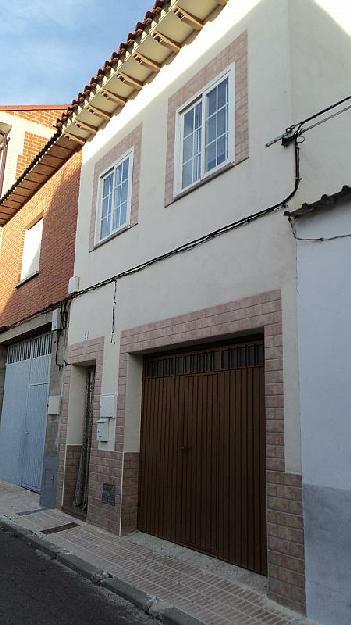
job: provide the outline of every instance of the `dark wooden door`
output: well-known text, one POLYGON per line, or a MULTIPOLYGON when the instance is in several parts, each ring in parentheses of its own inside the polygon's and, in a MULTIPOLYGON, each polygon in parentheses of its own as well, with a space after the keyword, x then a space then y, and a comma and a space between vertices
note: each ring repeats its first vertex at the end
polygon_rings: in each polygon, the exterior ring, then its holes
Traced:
POLYGON ((265 464, 264 362, 262 341, 252 341, 193 352, 162 355, 146 359, 144 369, 141 444, 141 463, 138 526, 140 530, 217 557, 262 574, 266 573, 265 464))

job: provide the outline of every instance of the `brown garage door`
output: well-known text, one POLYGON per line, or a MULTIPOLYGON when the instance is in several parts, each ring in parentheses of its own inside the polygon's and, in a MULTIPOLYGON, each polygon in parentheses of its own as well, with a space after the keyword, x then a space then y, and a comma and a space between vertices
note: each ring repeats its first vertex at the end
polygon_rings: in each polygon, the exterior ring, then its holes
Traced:
POLYGON ((217 557, 262 574, 266 572, 265 480, 264 366, 263 341, 258 340, 182 353, 165 354, 145 359, 144 368, 141 441, 141 464, 138 526, 140 530, 217 557))

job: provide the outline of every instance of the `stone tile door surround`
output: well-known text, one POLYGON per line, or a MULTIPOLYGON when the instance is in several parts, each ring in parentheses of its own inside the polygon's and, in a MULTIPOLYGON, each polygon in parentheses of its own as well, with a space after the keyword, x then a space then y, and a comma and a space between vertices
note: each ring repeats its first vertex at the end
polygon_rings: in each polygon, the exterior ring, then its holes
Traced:
POLYGON ((121 476, 122 503, 120 520, 122 533, 133 531, 137 528, 139 453, 124 452, 125 413, 127 380, 127 366, 129 356, 137 356, 149 351, 156 351, 201 341, 229 338, 238 333, 263 331, 265 348, 266 457, 266 496, 268 581, 270 597, 295 610, 305 613, 305 582, 302 489, 301 475, 287 473, 285 469, 283 359, 281 300, 280 290, 275 290, 236 301, 123 331, 121 335, 118 390, 116 457, 119 464, 118 472, 121 476))
POLYGON ((67 505, 67 496, 74 490, 76 475, 77 462, 74 463, 74 456, 77 451, 77 445, 66 445, 69 418, 68 407, 72 366, 86 366, 95 364, 96 369, 93 408, 93 432, 90 461, 89 476, 89 488, 87 521, 117 534, 119 530, 120 506, 120 500, 118 494, 120 490, 121 473, 120 469, 121 459, 116 457, 118 452, 99 450, 96 438, 96 422, 99 418, 104 345, 104 337, 94 339, 71 345, 68 350, 68 359, 69 365, 65 368, 64 379, 63 403, 60 436, 57 505, 60 508, 67 505), (104 482, 113 486, 115 494, 115 505, 102 502, 102 490, 104 482))
MULTIPOLYGON (((118 384, 118 401, 116 421, 116 439, 114 451, 100 451, 93 439, 90 468, 88 521, 115 533, 127 534, 137 528, 139 460, 139 452, 124 452, 125 414, 128 358, 150 352, 196 343, 229 338, 242 332, 258 333, 263 331, 265 348, 266 445, 266 494, 268 580, 270 597, 291 608, 305 613, 304 549, 301 476, 285 472, 284 429, 283 348, 282 339, 281 293, 276 290, 126 330, 121 332, 118 384), (102 502, 102 489, 105 482, 114 485, 116 497, 115 507, 102 502)), ((58 490, 58 507, 61 507, 65 467, 69 388, 72 366, 96 363, 96 381, 94 405, 94 430, 99 417, 104 338, 100 338, 73 345, 69 349, 69 366, 65 369, 63 410, 61 430, 58 490)))

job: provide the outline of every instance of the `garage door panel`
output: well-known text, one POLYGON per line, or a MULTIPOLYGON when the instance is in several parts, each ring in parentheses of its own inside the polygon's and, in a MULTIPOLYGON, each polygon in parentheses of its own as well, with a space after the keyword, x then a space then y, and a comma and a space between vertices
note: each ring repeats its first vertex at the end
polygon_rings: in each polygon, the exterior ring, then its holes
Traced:
POLYGON ((38 491, 40 488, 47 409, 48 383, 52 337, 51 333, 41 335, 15 343, 9 346, 5 374, 4 397, 0 428, 0 478, 38 491))
POLYGON ((262 573, 266 573, 265 494, 265 450, 263 344, 259 341, 191 353, 154 357, 146 364, 143 385, 139 529, 262 573))
POLYGON ((25 426, 25 417, 27 401, 30 367, 29 361, 23 361, 18 363, 7 364, 6 369, 4 389, 4 396, 0 426, 0 479, 7 481, 11 483, 20 484, 22 476, 21 460, 23 440, 23 434, 25 426))
POLYGON ((28 405, 25 423, 25 433, 23 447, 23 466, 21 480, 22 485, 39 493, 41 484, 43 456, 44 448, 47 407, 48 384, 42 384, 40 385, 33 385, 29 387, 28 400, 28 405))

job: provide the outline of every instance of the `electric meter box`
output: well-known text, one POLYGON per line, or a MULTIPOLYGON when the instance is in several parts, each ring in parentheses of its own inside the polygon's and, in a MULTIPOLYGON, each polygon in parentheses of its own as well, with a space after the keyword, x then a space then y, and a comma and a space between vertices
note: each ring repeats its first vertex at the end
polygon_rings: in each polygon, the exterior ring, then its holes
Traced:
POLYGON ((101 396, 100 403, 100 418, 114 418, 116 413, 116 394, 105 394, 101 396))
POLYGON ((109 419, 105 418, 97 421, 97 441, 100 442, 108 442, 109 436, 109 419))

